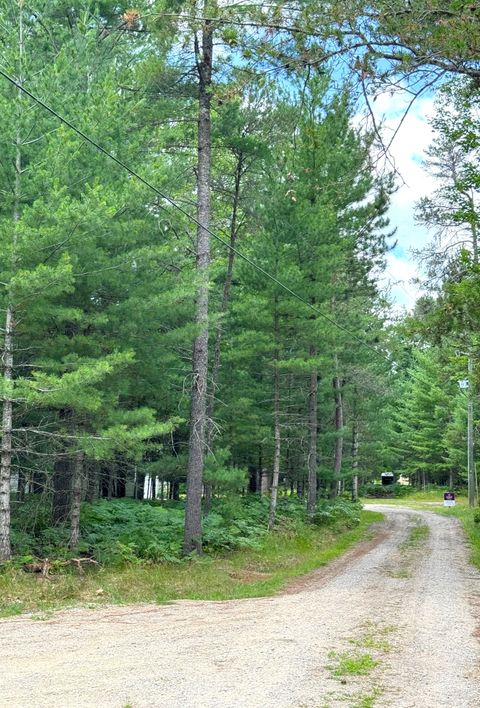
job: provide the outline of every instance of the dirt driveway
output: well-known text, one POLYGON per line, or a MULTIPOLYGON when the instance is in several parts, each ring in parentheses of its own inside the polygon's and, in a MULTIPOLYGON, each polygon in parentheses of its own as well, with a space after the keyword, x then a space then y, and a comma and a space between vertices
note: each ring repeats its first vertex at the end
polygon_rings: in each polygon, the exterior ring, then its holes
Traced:
POLYGON ((25 708, 114 707, 208 708, 325 708, 329 706, 425 708, 476 708, 480 707, 479 646, 476 638, 480 591, 480 576, 467 562, 468 552, 456 520, 426 512, 399 508, 371 506, 386 513, 388 523, 377 539, 353 550, 339 560, 296 583, 287 593, 272 598, 222 602, 179 602, 172 605, 119 607, 62 612, 43 622, 21 617, 0 622, 0 706, 25 708))

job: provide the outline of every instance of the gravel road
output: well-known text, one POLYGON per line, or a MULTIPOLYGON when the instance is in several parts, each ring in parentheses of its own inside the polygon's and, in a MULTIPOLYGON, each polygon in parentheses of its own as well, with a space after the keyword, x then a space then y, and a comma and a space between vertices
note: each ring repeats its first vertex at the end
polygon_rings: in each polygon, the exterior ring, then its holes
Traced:
POLYGON ((164 606, 138 606, 64 611, 43 622, 23 617, 1 621, 0 641, 0 706, 27 708, 111 707, 208 708, 326 708, 331 707, 480 708, 480 689, 478 632, 480 576, 468 563, 468 551, 456 520, 429 512, 372 505, 372 509, 385 512, 387 520, 378 537, 351 550, 342 558, 295 583, 286 593, 270 598, 223 602, 184 601, 164 606), (419 537, 418 545, 411 543, 412 533, 419 537))

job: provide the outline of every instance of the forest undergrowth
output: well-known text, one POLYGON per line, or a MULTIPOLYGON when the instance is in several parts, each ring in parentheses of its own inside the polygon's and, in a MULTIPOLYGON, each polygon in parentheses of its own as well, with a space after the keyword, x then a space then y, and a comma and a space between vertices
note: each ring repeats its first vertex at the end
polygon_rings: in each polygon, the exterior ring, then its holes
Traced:
POLYGON ((292 498, 280 498, 277 524, 273 532, 267 532, 268 499, 248 498, 240 500, 218 500, 204 522, 204 554, 200 557, 182 557, 183 502, 156 503, 127 500, 103 500, 93 504, 85 504, 82 509, 82 541, 75 553, 96 559, 99 564, 80 572, 64 562, 72 556, 67 547, 68 535, 65 529, 51 529, 45 521, 41 504, 14 520, 16 557, 3 565, 0 572, 0 615, 9 616, 27 612, 40 612, 38 619, 46 618, 49 612, 66 607, 148 602, 159 603, 180 599, 219 600, 270 595, 282 589, 288 580, 318 568, 344 552, 352 545, 368 536, 373 522, 381 520, 382 514, 362 510, 360 505, 341 499, 334 502, 321 502, 313 521, 307 521, 303 505, 292 498), (49 558, 48 577, 24 572, 25 565, 39 558, 49 558))

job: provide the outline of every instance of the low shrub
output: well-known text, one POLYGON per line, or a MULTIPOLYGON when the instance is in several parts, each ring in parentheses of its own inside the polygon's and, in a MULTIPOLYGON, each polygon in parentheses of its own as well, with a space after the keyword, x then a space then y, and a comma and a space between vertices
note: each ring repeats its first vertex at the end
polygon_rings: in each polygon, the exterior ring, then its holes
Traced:
MULTIPOLYGON (((184 502, 163 504, 126 499, 100 500, 94 503, 82 505, 80 542, 73 555, 68 546, 69 526, 50 527, 50 511, 47 499, 26 501, 25 507, 31 504, 30 513, 24 507, 14 518, 12 537, 13 550, 16 556, 61 559, 82 555, 90 555, 103 565, 116 566, 149 562, 181 562, 184 524, 184 502)), ((250 495, 246 497, 226 497, 214 499, 211 512, 203 520, 203 550, 207 554, 244 549, 260 549, 267 533, 270 498, 250 495)), ((317 526, 338 525, 348 529, 356 526, 360 519, 360 505, 344 499, 332 501, 321 500, 313 521, 317 526)), ((296 536, 306 529, 306 512, 304 502, 296 498, 279 496, 277 506, 276 527, 284 534, 296 536)))
POLYGON ((352 528, 358 525, 360 521, 361 504, 340 498, 333 501, 323 501, 318 504, 317 510, 312 519, 313 523, 319 526, 329 526, 334 524, 338 524, 348 528, 352 528))
POLYGON ((371 483, 360 486, 359 493, 361 497, 380 498, 391 498, 395 497, 398 498, 407 496, 415 491, 414 487, 397 483, 386 485, 372 483, 371 483))

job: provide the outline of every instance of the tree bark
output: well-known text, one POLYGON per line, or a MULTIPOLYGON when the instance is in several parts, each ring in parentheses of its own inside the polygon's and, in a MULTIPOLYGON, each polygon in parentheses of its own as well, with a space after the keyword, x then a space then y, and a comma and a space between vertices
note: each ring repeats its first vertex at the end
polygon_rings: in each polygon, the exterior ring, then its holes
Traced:
MULTIPOLYGON (((7 390, 13 381, 13 343, 15 323, 14 302, 14 294, 10 288, 6 310, 3 355, 3 376, 6 387, 6 393, 3 399, 1 448, 0 459, 0 561, 8 560, 11 554, 10 537, 10 488, 12 453, 13 403, 12 396, 7 390)), ((12 246, 12 266, 15 267, 16 256, 17 226, 20 216, 20 207, 22 164, 20 125, 18 122, 15 150, 15 167, 12 246)), ((19 3, 19 62, 18 73, 19 83, 23 82, 24 30, 23 25, 23 3, 19 3)), ((22 92, 18 89, 17 100, 20 111, 22 92)))
MULTIPOLYGON (((473 261, 474 265, 478 265, 479 260, 478 253, 478 241, 477 224, 473 219, 470 224, 470 229, 472 237, 472 247, 473 261)), ((474 198, 471 193, 468 196, 472 213, 472 214, 476 214, 476 207, 474 198)))
MULTIPOLYGON (((318 372, 316 369, 310 374, 309 395, 309 442, 308 465, 308 487, 307 510, 308 516, 313 516, 316 510, 317 494, 317 448, 318 426, 317 408, 318 386, 318 372)), ((311 346, 310 351, 310 356, 316 356, 317 352, 315 348, 311 346)))
POLYGON ((185 514, 185 531, 183 549, 184 554, 202 551, 202 541, 201 506, 205 449, 206 407, 206 398, 208 375, 208 278, 210 258, 210 241, 209 236, 210 202, 211 142, 211 92, 213 49, 213 29, 211 21, 205 20, 202 32, 201 58, 197 37, 195 39, 199 84, 198 141, 197 178, 197 243, 196 272, 199 280, 196 301, 196 323, 198 330, 193 349, 189 452, 187 475, 187 498, 185 514))
POLYGON ((265 496, 268 494, 270 485, 269 482, 270 482, 269 478, 270 476, 267 468, 262 468, 261 472, 260 483, 260 495, 265 496))
POLYGON ((256 465, 249 465, 248 468, 248 477, 249 479, 248 490, 251 494, 257 492, 258 472, 256 465))
MULTIPOLYGON (((0 471, 0 561, 8 560, 11 554, 10 543, 10 487, 12 452, 12 397, 7 393, 3 401, 2 424, 1 458, 0 471)), ((10 383, 13 379, 13 320, 14 316, 13 307, 9 302, 7 306, 3 355, 4 367, 3 376, 5 383, 10 383)))
POLYGON ((359 463, 358 458, 359 444, 358 425, 356 420, 354 419, 353 423, 352 432, 352 500, 354 501, 358 500, 358 465, 359 463))
POLYGON ((107 499, 110 500, 113 498, 114 484, 114 480, 115 468, 112 463, 108 463, 105 469, 106 469, 107 494, 107 499))
POLYGON ((297 480, 297 496, 301 499, 305 498, 304 497, 304 478, 302 477, 297 480))
POLYGON ((174 479, 171 483, 171 499, 175 501, 179 501, 180 497, 179 495, 180 489, 180 484, 178 479, 174 479))
MULTIPOLYGON (((274 444, 273 471, 268 526, 269 530, 273 529, 275 522, 278 490, 280 463, 281 447, 280 424, 280 406, 279 383, 279 368, 278 368, 279 354, 278 347, 275 352, 274 365, 274 444)), ((278 300, 276 296, 275 301, 274 328, 274 334, 276 341, 278 338, 278 300)))
POLYGON ((144 500, 144 496, 145 474, 140 473, 136 471, 135 490, 135 499, 140 500, 144 500))
POLYGON ((84 463, 84 455, 83 451, 78 451, 72 461, 72 483, 71 506, 70 518, 71 520, 69 545, 70 549, 75 549, 78 543, 80 535, 80 514, 82 491, 82 486, 84 463))
POLYGON ((32 494, 44 494, 46 490, 46 474, 43 472, 34 472, 32 476, 32 494))
POLYGON ((53 485, 53 494, 52 521, 54 526, 59 525, 68 520, 70 514, 71 504, 72 480, 72 460, 66 454, 56 459, 54 464, 53 485))
MULTIPOLYGON (((213 357, 213 361, 210 379, 210 393, 207 406, 207 420, 206 447, 209 452, 213 449, 215 397, 218 384, 218 376, 220 368, 221 354, 221 346, 223 334, 223 321, 228 308, 233 277, 233 269, 235 257, 234 250, 238 233, 238 212, 240 196, 241 179, 243 174, 244 157, 241 152, 236 163, 232 211, 230 223, 230 234, 227 267, 219 316, 215 329, 213 357)), ((213 491, 211 484, 205 483, 204 511, 207 515, 210 511, 213 491)))
POLYGON ((87 478, 86 501, 92 503, 98 499, 99 493, 99 466, 97 461, 92 459, 88 459, 87 467, 88 473, 87 478))
POLYGON ((341 480, 341 476, 343 457, 343 406, 342 383, 338 375, 333 378, 333 384, 335 404, 335 427, 336 437, 335 442, 334 469, 332 491, 332 497, 335 498, 338 494, 341 480))
POLYGON ((25 471, 19 467, 18 474, 16 500, 19 502, 23 502, 25 499, 25 492, 26 480, 25 471))

